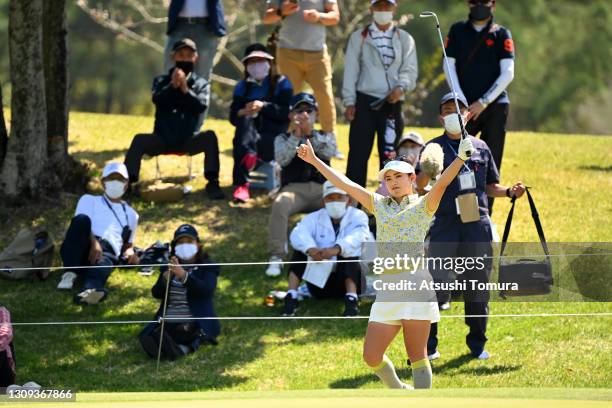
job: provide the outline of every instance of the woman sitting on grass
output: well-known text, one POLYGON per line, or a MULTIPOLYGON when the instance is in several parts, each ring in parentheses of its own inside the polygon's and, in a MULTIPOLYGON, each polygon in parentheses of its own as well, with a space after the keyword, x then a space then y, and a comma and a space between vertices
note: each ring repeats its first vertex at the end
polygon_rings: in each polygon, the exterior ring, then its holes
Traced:
MULTIPOLYGON (((465 139, 460 142, 458 156, 453 162, 441 175, 428 194, 420 197, 414 193, 413 184, 415 177, 414 168, 408 163, 398 160, 389 161, 379 173, 379 181, 384 181, 391 197, 385 197, 368 191, 342 174, 328 166, 315 155, 309 140, 298 148, 298 156, 306 162, 312 165, 325 177, 337 187, 345 191, 376 217, 377 223, 377 245, 384 243, 422 243, 432 218, 447 187, 456 176, 466 160, 474 149, 469 139, 465 139)), ((401 328, 403 332, 405 345, 411 364, 415 388, 432 388, 432 373, 427 354, 427 343, 431 322, 436 322, 440 319, 437 302, 433 301, 411 302, 380 301, 378 292, 377 300, 372 306, 364 343, 363 359, 389 388, 411 388, 398 378, 392 362, 384 353, 401 328)))
MULTIPOLYGON (((162 358, 172 360, 195 351, 203 344, 217 344, 216 338, 220 332, 220 325, 218 319, 195 320, 193 318, 216 317, 213 300, 220 267, 205 265, 214 263, 202 249, 197 231, 193 226, 184 223, 175 232, 171 247, 170 267, 161 267, 159 277, 152 289, 152 295, 162 301, 154 319, 162 318, 165 309, 165 321, 162 345, 162 358)), ((149 323, 138 337, 145 352, 153 358, 157 358, 161 328, 160 323, 149 323)))

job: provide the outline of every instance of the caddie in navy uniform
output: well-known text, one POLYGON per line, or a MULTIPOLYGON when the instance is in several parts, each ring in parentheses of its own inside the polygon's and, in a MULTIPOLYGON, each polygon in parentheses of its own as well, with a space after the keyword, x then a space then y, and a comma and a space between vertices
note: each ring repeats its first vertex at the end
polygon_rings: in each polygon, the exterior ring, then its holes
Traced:
MULTIPOLYGON (((435 281, 444 282, 459 281, 468 285, 463 294, 465 315, 476 315, 480 317, 465 317, 465 323, 470 327, 466 342, 473 358, 486 359, 490 356, 485 350, 489 292, 481 290, 470 291, 470 280, 488 283, 492 264, 492 234, 488 208, 488 197, 521 197, 525 191, 525 186, 519 182, 510 187, 499 184, 499 172, 486 142, 468 135, 475 149, 459 174, 446 189, 430 227, 429 258, 473 258, 473 265, 459 270, 457 262, 454 269, 447 268, 447 262, 440 270, 434 262, 430 271, 435 281), (482 261, 479 267, 475 261, 477 257, 483 257, 482 261)), ((448 93, 441 99, 439 122, 444 125, 445 133, 429 142, 440 144, 444 153, 444 170, 448 167, 457 156, 458 149, 461 138, 461 129, 452 92, 448 93)), ((439 358, 437 331, 438 323, 432 323, 427 348, 429 360, 439 358)), ((430 181, 417 163, 417 188, 421 193, 430 181)), ((469 117, 468 104, 464 97, 459 95, 458 98, 464 122, 469 117)), ((438 301, 444 301, 443 294, 438 291, 438 301)))
MULTIPOLYGON (((514 77, 514 44, 510 31, 506 28, 494 22, 493 14, 497 0, 467 0, 470 12, 468 21, 457 22, 451 27, 445 43, 446 52, 449 58, 450 73, 444 65, 447 81, 452 77, 457 92, 465 97, 469 104, 470 119, 467 125, 467 132, 472 135, 480 134, 480 138, 488 144, 499 171, 501 167, 506 131, 506 125, 510 102, 508 96, 507 88, 514 77)), ((489 201, 489 213, 492 209, 493 200, 489 201)))

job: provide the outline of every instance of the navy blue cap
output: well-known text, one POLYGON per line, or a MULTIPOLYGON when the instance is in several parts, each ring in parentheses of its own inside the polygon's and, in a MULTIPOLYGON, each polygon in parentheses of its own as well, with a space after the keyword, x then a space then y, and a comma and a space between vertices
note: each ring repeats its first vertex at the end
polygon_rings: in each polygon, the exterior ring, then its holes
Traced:
POLYGON ((182 38, 174 43, 172 49, 173 52, 175 52, 182 48, 188 48, 195 52, 197 52, 197 48, 196 44, 192 39, 188 38, 182 38))
POLYGON ((173 242, 175 242, 182 237, 190 237, 195 239, 199 242, 199 236, 197 230, 192 225, 188 224, 183 224, 175 231, 174 235, 173 242))
POLYGON ((457 94, 458 93, 449 92, 443 96, 440 102, 440 107, 444 104, 449 101, 454 100, 455 95, 457 96, 458 102, 462 104, 466 107, 470 106, 464 96, 457 94))
POLYGON ((291 98, 290 105, 290 110, 292 111, 299 105, 303 103, 307 104, 313 107, 318 110, 318 104, 315 98, 312 94, 302 92, 295 95, 291 98))

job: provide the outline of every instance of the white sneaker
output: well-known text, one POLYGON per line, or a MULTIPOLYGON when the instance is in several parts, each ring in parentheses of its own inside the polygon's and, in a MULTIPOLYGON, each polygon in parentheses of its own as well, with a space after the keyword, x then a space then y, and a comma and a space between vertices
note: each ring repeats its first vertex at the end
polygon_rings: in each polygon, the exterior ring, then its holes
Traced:
POLYGON ((429 355, 428 356, 429 361, 432 361, 440 358, 441 356, 440 352, 438 351, 435 352, 429 355))
POLYGON ((35 382, 31 381, 24 384, 23 383, 22 389, 29 390, 39 390, 43 387, 35 382))
POLYGON ((282 258, 275 256, 271 256, 269 260, 270 264, 269 263, 268 267, 265 272, 267 276, 272 277, 277 277, 281 275, 282 271, 282 258))
POLYGON ((479 356, 478 355, 477 359, 482 360, 488 360, 490 358, 490 354, 485 350, 483 350, 479 356))
POLYGON ((99 303, 107 294, 103 291, 99 291, 95 289, 87 289, 77 294, 77 303, 84 303, 89 305, 93 305, 99 303))
POLYGON ((71 290, 73 287, 74 281, 75 281, 77 277, 76 273, 75 273, 71 271, 66 271, 62 276, 61 280, 57 286, 58 291, 59 290, 71 290))
POLYGON ((414 387, 411 385, 404 383, 402 383, 401 388, 402 389, 410 390, 414 390, 414 387))
POLYGON ((16 384, 13 384, 6 387, 6 394, 9 395, 10 395, 11 392, 16 392, 22 390, 22 388, 21 386, 16 384))

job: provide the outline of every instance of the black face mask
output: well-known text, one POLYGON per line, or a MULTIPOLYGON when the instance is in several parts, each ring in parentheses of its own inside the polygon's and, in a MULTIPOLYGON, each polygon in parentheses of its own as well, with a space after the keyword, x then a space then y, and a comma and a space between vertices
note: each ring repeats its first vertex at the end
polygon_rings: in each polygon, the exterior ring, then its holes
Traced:
POLYGON ((192 72, 194 68, 194 63, 191 61, 176 61, 175 64, 176 68, 180 68, 186 75, 192 72))
POLYGON ((482 4, 478 4, 473 7, 470 10, 469 18, 473 21, 480 21, 485 20, 492 16, 491 8, 486 6, 482 4))

